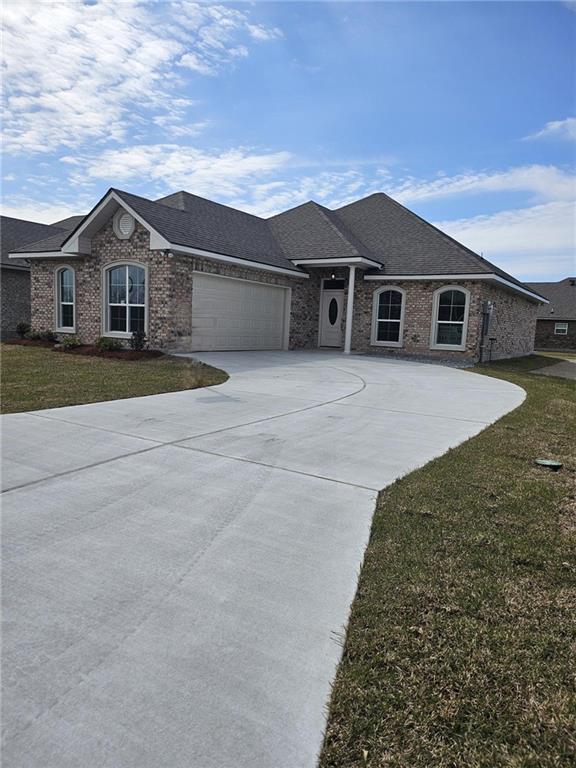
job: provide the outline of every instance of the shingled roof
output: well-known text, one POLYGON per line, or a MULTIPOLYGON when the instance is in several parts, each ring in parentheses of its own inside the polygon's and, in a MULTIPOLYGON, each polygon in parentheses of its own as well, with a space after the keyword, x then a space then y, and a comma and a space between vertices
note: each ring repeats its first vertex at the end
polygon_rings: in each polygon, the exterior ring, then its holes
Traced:
MULTIPOLYGON (((385 194, 377 193, 334 210, 311 201, 266 219, 236 209, 184 191, 177 192, 155 201, 117 189, 111 189, 95 207, 94 212, 111 196, 119 205, 122 201, 173 248, 194 249, 293 271, 301 271, 297 264, 306 260, 331 259, 365 259, 374 262, 374 273, 393 276, 472 275, 495 275, 525 290, 521 282, 438 229, 385 194)), ((17 251, 36 252, 58 250, 69 237, 54 233, 49 238, 17 251)))
POLYGON ((314 202, 311 201, 267 219, 284 251, 290 259, 298 260, 328 258, 343 258, 370 257, 365 247, 334 212, 314 202))
POLYGON ((523 287, 520 281, 485 259, 383 193, 376 193, 365 198, 337 209, 336 213, 365 244, 372 254, 372 258, 385 264, 384 273, 394 275, 479 274, 488 273, 495 274, 523 287))
POLYGON ((576 277, 569 277, 557 282, 547 282, 527 283, 528 287, 547 298, 550 303, 539 307, 537 318, 562 321, 572 321, 576 320, 576 277))
MULTIPOLYGON (((5 266, 24 268, 29 268, 24 260, 8 259, 10 253, 25 247, 26 252, 32 252, 35 243, 48 237, 60 238, 61 242, 68 236, 70 227, 64 228, 64 223, 68 220, 52 225, 29 221, 5 216, 0 216, 0 239, 1 263, 5 266)), ((82 217, 74 217, 81 220, 82 217)))

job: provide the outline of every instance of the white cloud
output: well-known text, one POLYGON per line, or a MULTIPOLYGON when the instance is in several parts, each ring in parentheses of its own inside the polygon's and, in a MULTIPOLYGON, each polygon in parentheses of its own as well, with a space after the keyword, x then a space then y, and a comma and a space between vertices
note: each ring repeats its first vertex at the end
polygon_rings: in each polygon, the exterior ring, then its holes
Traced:
POLYGON ((518 277, 526 279, 536 279, 540 276, 553 275, 564 276, 575 271, 576 251, 576 210, 573 202, 558 201, 522 209, 501 211, 492 215, 478 216, 466 219, 440 221, 435 224, 438 228, 518 277))
POLYGON ((553 121, 546 123, 543 129, 526 137, 525 140, 552 139, 576 141, 576 117, 570 117, 563 120, 553 121))
POLYGON ((44 204, 30 199, 22 199, 8 204, 3 204, 1 208, 2 215, 46 224, 51 224, 69 217, 70 216, 87 213, 94 204, 93 200, 89 203, 84 200, 84 204, 77 207, 65 202, 48 203, 44 204))
POLYGON ((248 24, 248 31, 252 38, 259 41, 270 41, 278 39, 283 36, 281 31, 277 28, 268 28, 261 25, 248 24))
POLYGON ((240 195, 247 187, 273 172, 277 172, 287 164, 291 156, 286 152, 257 153, 241 148, 220 152, 210 152, 174 144, 157 144, 153 145, 139 145, 125 149, 107 150, 96 158, 63 158, 64 162, 81 167, 77 177, 72 174, 71 181, 81 183, 87 177, 93 179, 105 179, 108 184, 114 184, 145 180, 156 184, 166 191, 185 189, 197 194, 222 199, 240 195))
MULTIPOLYGON (((60 147, 76 148, 88 142, 124 141, 129 126, 144 125, 156 116, 172 116, 171 133, 179 120, 185 123, 185 100, 173 98, 180 78, 174 71, 175 64, 211 76, 249 53, 245 42, 276 38, 276 30, 251 24, 248 11, 181 0, 170 3, 158 3, 141 0, 100 0, 90 3, 74 0, 45 3, 34 0, 22 0, 18 3, 5 3, 3 16, 4 152, 48 153, 60 147)), ((184 135, 190 134, 183 125, 184 135)))
POLYGON ((558 200, 572 200, 576 195, 576 176, 554 166, 529 165, 503 171, 468 173, 450 177, 445 176, 432 180, 423 181, 411 178, 387 187, 386 191, 401 203, 409 203, 449 197, 482 193, 507 192, 528 192, 534 196, 534 202, 558 200))

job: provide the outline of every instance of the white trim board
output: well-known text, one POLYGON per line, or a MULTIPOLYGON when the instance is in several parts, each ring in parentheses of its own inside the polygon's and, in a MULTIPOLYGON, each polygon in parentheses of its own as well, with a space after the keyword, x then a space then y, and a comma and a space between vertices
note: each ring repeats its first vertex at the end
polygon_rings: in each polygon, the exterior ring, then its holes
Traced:
POLYGON ((224 263, 232 263, 238 265, 270 272, 274 272, 304 279, 309 279, 310 275, 298 270, 291 270, 287 268, 279 267, 238 257, 228 256, 191 247, 173 244, 169 244, 169 251, 177 253, 182 253, 223 262, 224 263))
POLYGON ((362 265, 369 267, 382 269, 383 265, 378 262, 362 257, 352 257, 348 258, 344 257, 339 257, 337 258, 329 258, 291 259, 292 263, 296 265, 320 266, 324 266, 328 267, 333 266, 355 266, 362 265))
POLYGON ((450 280, 490 280, 498 282, 513 290, 526 294, 542 304, 549 304, 548 300, 524 288, 493 273, 470 273, 460 274, 409 275, 403 275, 399 274, 391 275, 365 275, 363 280, 372 281, 389 281, 408 280, 427 281, 450 280))
POLYGON ((7 256, 11 259, 26 259, 49 258, 57 258, 61 259, 74 258, 82 257, 82 254, 76 253, 68 253, 66 254, 61 251, 48 251, 46 252, 16 253, 11 253, 7 256))

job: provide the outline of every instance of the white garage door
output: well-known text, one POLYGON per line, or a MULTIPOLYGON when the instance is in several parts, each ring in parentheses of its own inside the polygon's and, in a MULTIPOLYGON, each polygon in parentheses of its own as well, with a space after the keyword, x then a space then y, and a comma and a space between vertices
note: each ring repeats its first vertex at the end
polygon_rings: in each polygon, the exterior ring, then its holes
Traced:
POLYGON ((262 283, 195 273, 193 279, 192 306, 192 351, 225 350, 258 350, 283 349, 284 343, 287 289, 262 283))

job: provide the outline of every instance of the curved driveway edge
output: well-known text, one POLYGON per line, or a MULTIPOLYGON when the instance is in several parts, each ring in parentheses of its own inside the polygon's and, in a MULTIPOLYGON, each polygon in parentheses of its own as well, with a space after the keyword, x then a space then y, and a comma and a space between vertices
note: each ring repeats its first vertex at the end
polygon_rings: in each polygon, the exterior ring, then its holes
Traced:
POLYGON ((506 382, 436 365, 319 353, 206 353, 197 357, 230 372, 231 380, 217 387, 2 417, 4 510, 4 765, 8 768, 64 768, 82 765, 116 768, 313 768, 322 738, 325 710, 379 489, 473 435, 523 401, 524 391, 506 382))

